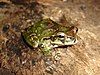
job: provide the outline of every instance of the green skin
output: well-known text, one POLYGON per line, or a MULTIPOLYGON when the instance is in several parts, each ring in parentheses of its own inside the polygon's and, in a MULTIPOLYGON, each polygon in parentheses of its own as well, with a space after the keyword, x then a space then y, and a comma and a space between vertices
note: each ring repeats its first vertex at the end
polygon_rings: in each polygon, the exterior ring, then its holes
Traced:
POLYGON ((40 50, 41 48, 43 52, 48 53, 50 53, 48 52, 52 50, 50 49, 57 47, 67 45, 72 45, 76 44, 77 41, 75 37, 71 36, 68 36, 67 33, 68 32, 72 30, 73 28, 73 26, 69 27, 64 26, 59 24, 55 22, 50 19, 44 19, 42 20, 27 28, 26 28, 24 32, 22 32, 22 35, 25 40, 28 44, 34 48, 38 48, 39 46, 40 50))

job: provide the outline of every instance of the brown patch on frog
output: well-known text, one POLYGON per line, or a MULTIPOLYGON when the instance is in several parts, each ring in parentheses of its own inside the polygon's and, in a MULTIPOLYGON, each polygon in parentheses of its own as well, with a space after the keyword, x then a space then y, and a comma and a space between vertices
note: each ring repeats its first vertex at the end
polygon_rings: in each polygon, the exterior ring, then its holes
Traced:
POLYGON ((77 32, 78 32, 78 28, 74 26, 72 26, 71 28, 70 26, 69 32, 68 30, 67 35, 75 37, 77 32))
POLYGON ((74 37, 78 31, 77 25, 78 26, 79 25, 78 22, 75 22, 75 24, 73 24, 69 21, 73 20, 69 17, 67 20, 64 14, 60 19, 59 24, 63 26, 68 27, 68 32, 66 34, 70 36, 73 36, 74 37))

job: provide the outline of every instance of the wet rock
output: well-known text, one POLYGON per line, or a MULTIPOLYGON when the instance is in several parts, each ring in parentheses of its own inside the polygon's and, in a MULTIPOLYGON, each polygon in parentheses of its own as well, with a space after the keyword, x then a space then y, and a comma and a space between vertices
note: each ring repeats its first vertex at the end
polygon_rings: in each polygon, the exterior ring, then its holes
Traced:
POLYGON ((36 62, 33 58, 32 60, 32 64, 33 66, 37 63, 36 62))
POLYGON ((20 30, 19 26, 15 23, 16 24, 14 24, 11 26, 12 28, 13 29, 17 32, 21 31, 20 30))
POLYGON ((8 31, 9 27, 10 26, 6 24, 6 25, 3 26, 2 30, 4 33, 8 31))
POLYGON ((83 3, 80 7, 80 9, 84 11, 85 9, 86 11, 86 5, 84 4, 83 3))
POLYGON ((0 75, 16 75, 10 71, 10 70, 2 68, 0 68, 0 75))
POLYGON ((5 2, 0 2, 0 8, 4 8, 8 6, 9 4, 5 2))
POLYGON ((26 4, 30 2, 30 0, 10 0, 12 3, 17 4, 26 4))
POLYGON ((53 64, 53 61, 48 58, 49 59, 45 60, 46 67, 47 66, 49 66, 53 64))
POLYGON ((17 41, 16 43, 13 41, 8 41, 6 45, 9 50, 14 52, 16 55, 21 56, 21 46, 17 45, 17 41))
POLYGON ((46 72, 52 74, 53 74, 53 68, 52 67, 48 67, 47 69, 46 67, 46 72))

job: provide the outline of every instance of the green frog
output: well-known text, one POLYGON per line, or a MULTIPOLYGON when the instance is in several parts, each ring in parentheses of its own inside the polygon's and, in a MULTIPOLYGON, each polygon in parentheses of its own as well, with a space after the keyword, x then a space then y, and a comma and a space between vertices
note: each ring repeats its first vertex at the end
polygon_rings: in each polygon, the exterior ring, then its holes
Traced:
POLYGON ((34 48, 38 48, 45 53, 48 53, 46 54, 50 53, 50 51, 54 48, 62 46, 64 46, 67 45, 65 46, 73 45, 77 43, 77 39, 75 35, 76 35, 76 31, 73 35, 70 35, 71 31, 72 33, 73 31, 76 27, 72 25, 71 26, 67 26, 62 24, 62 25, 57 23, 49 18, 45 19, 43 19, 35 23, 34 25, 30 26, 23 31, 22 34, 23 38, 26 42, 27 44, 34 48))

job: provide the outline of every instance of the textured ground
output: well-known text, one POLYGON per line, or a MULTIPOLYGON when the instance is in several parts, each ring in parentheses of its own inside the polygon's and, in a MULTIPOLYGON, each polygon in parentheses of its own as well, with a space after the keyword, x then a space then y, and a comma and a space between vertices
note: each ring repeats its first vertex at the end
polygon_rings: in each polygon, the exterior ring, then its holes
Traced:
POLYGON ((22 0, 24 1, 18 0, 10 0, 12 1, 4 0, 0 0, 6 3, 0 3, 0 75, 100 75, 100 32, 99 34, 100 30, 100 1, 98 0, 36 0, 39 2, 37 3, 32 2, 32 0, 22 0), (78 38, 78 43, 75 45, 71 47, 63 48, 59 48, 54 50, 54 54, 58 52, 59 54, 60 52, 60 59, 55 61, 56 60, 51 59, 51 57, 44 57, 42 54, 35 50, 35 51, 29 48, 23 41, 21 35, 21 31, 32 24, 37 21, 43 17, 49 17, 58 22, 62 15, 66 15, 64 16, 70 21, 68 22, 73 22, 78 24, 77 26, 79 30, 77 34, 78 38))

